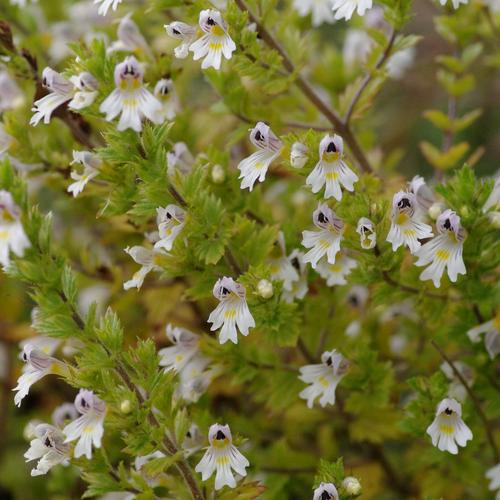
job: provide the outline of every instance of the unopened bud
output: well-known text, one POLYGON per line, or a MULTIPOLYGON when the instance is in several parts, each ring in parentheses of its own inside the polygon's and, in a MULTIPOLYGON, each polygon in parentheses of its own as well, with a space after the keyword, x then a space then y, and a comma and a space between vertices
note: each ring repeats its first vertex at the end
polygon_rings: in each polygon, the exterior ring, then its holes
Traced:
POLYGON ((120 405, 120 411, 125 414, 128 414, 131 410, 131 404, 130 400, 126 399, 127 400, 123 400, 120 405))
POLYGON ((221 184, 225 179, 225 171, 221 165, 217 164, 213 166, 211 173, 211 178, 213 182, 217 184, 221 184))
POLYGON ((465 205, 463 205, 460 209, 460 214, 462 217, 466 217, 468 216, 470 212, 468 207, 465 205))
POLYGON ((290 162, 292 167, 298 169, 302 168, 306 164, 308 157, 308 147, 300 142, 295 142, 292 146, 290 156, 290 162))
POLYGON ((272 283, 268 280, 267 279, 263 279, 258 282, 257 289, 258 295, 265 299, 270 299, 268 298, 272 297, 274 292, 272 283))
POLYGON ((428 213, 431 219, 436 220, 442 212, 443 211, 443 207, 441 203, 436 202, 431 205, 428 210, 428 213))
POLYGON ((357 478, 352 476, 347 476, 342 482, 342 486, 344 491, 346 495, 353 496, 355 496, 360 495, 362 488, 360 482, 357 478))

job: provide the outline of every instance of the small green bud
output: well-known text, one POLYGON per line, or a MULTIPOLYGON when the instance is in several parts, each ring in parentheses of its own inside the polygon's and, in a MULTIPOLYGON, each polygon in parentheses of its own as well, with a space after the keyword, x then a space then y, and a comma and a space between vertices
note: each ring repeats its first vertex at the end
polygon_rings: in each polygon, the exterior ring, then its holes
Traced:
POLYGON ((265 299, 268 299, 272 297, 274 292, 272 283, 268 280, 267 279, 264 279, 260 280, 257 286, 257 291, 258 295, 265 299))
POLYGON ((466 217, 468 216, 470 212, 467 206, 465 205, 463 205, 460 209, 460 214, 462 217, 466 217))
POLYGON ((342 487, 345 492, 346 495, 351 496, 357 496, 361 494, 362 487, 361 486, 360 482, 356 477, 352 476, 347 476, 342 482, 342 487))
POLYGON ((211 177, 212 181, 216 184, 220 184, 224 182, 225 178, 225 171, 221 165, 217 164, 213 166, 211 173, 211 177))
POLYGON ((443 211, 443 207, 441 203, 437 202, 431 205, 428 210, 428 213, 431 219, 436 220, 442 212, 443 211))
POLYGON ((126 399, 127 400, 123 400, 120 405, 120 411, 125 414, 126 414, 130 413, 131 409, 131 404, 130 400, 126 399))

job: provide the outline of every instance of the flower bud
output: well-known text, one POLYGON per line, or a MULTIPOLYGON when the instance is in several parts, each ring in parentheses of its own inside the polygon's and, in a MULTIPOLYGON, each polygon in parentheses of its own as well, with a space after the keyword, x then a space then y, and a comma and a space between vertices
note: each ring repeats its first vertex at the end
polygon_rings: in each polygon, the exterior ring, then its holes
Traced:
POLYGON ((302 168, 306 164, 308 157, 308 147, 300 142, 295 142, 292 146, 290 156, 290 162, 292 167, 298 169, 302 168))
POLYGON ((222 166, 218 164, 217 164, 213 166, 211 173, 211 177, 212 181, 216 184, 221 184, 225 179, 225 172, 222 166))
POLYGON ((120 405, 120 411, 125 414, 128 414, 131 410, 131 404, 130 400, 126 399, 122 401, 120 405))
POLYGON ((463 205, 460 209, 460 213, 461 217, 466 217, 468 216, 470 212, 468 207, 465 205, 463 205))
POLYGON ((274 292, 272 283, 268 280, 267 279, 264 279, 260 280, 257 286, 257 291, 258 295, 265 299, 268 299, 272 297, 274 292))
POLYGON ((436 220, 442 212, 443 211, 443 207, 441 203, 437 202, 435 202, 429 207, 428 212, 429 215, 431 219, 436 220))
POLYGON ((487 214, 488 219, 491 225, 496 229, 500 229, 500 212, 496 211, 495 212, 491 212, 487 214))
POLYGON ((347 476, 342 482, 342 486, 344 490, 346 495, 352 496, 356 496, 361 494, 362 487, 361 486, 360 482, 357 478, 352 476, 347 476))

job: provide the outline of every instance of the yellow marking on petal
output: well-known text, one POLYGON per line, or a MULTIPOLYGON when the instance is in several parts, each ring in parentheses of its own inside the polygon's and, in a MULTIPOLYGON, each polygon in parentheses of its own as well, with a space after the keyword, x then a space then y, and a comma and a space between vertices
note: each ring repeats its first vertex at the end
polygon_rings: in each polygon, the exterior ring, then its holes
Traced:
POLYGON ((132 107, 136 107, 138 102, 137 99, 133 98, 126 98, 121 102, 123 102, 123 106, 132 107))
POLYGON ((399 213, 396 218, 395 223, 399 225, 406 223, 409 220, 409 216, 405 213, 399 213))
POLYGON ((229 462, 229 457, 225 455, 216 458, 216 464, 222 466, 227 465, 229 462))
POLYGON ((450 435, 454 433, 454 427, 450 425, 442 424, 439 427, 439 431, 444 434, 450 435))
POLYGON ((218 51, 222 49, 222 43, 218 42, 211 42, 210 41, 209 46, 210 49, 218 51))
POLYGON ((154 264, 157 265, 161 265, 162 261, 162 256, 158 254, 155 254, 152 259, 154 264))
POLYGON ((184 358, 184 356, 180 354, 177 354, 175 358, 175 362, 177 363, 181 362, 184 358))
POLYGON ((2 218, 4 222, 10 223, 15 221, 15 219, 13 215, 7 210, 4 210, 2 214, 2 218))
POLYGON ((172 228, 171 230, 170 228, 166 230, 165 233, 166 235, 170 236, 172 233, 172 228))
POLYGON ((403 234, 408 237, 411 237, 416 235, 416 231, 412 229, 408 229, 403 231, 403 234))
POLYGON ((222 36, 226 33, 224 31, 220 26, 216 25, 211 28, 211 34, 218 36, 222 36))
POLYGON ((229 309, 224 312, 224 317, 227 319, 234 319, 236 315, 236 310, 234 309, 229 309))
POLYGON ((92 426, 87 426, 83 429, 83 433, 92 433, 94 431, 94 427, 92 426))
POLYGON ((320 377, 319 377, 318 381, 320 385, 326 388, 327 387, 331 384, 329 382, 326 378, 322 376, 320 377))
POLYGON ((0 231, 0 239, 8 239, 9 233, 9 231, 3 230, 4 231, 0 231))
POLYGON ((499 313, 494 317, 493 321, 493 325, 495 329, 500 329, 500 313, 499 313))
POLYGON ((336 172, 328 172, 325 177, 326 177, 327 180, 331 180, 334 181, 338 179, 339 178, 339 174, 336 172))
POLYGON ((262 169, 265 165, 263 162, 259 161, 258 160, 255 164, 254 168, 258 170, 262 169))
POLYGON ((336 273, 342 272, 341 271, 342 269, 340 265, 336 264, 333 264, 329 266, 330 271, 336 273))
POLYGON ((436 258, 441 261, 446 261, 448 260, 450 256, 450 252, 448 250, 444 249, 438 249, 435 254, 436 258))
POLYGON ((340 157, 340 153, 338 152, 324 152, 322 156, 322 159, 327 162, 331 162, 339 160, 340 157))
POLYGON ((224 440, 214 440, 212 444, 213 447, 216 448, 222 448, 226 447, 229 443, 228 439, 226 438, 222 439, 224 440))
POLYGON ((328 240, 322 239, 319 241, 319 245, 322 250, 329 248, 330 244, 330 242, 328 240))

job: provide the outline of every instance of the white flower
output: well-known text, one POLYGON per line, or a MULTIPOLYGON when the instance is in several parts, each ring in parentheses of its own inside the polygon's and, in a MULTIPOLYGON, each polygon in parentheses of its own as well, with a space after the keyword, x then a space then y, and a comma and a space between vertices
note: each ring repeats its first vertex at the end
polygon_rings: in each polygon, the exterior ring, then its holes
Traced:
POLYGON ((297 270, 293 265, 289 258, 286 255, 285 241, 283 232, 280 231, 278 235, 277 246, 279 248, 278 252, 280 255, 271 260, 271 276, 273 279, 283 281, 283 290, 291 291, 293 284, 293 282, 298 281, 299 277, 297 270))
MULTIPOLYGON (((20 342, 20 346, 22 351, 18 358, 24 361, 24 351, 25 347, 30 346, 35 349, 47 355, 52 356, 61 343, 62 340, 42 335, 36 335, 20 342)), ((35 322, 32 326, 35 327, 35 322)), ((25 364, 25 369, 27 366, 25 364)))
POLYGON ((346 297, 346 301, 348 305, 354 308, 359 309, 363 309, 368 301, 369 295, 369 291, 367 287, 360 285, 354 285, 350 288, 346 297))
POLYGON ((208 434, 209 446, 203 457, 196 467, 196 472, 202 473, 202 480, 205 481, 216 471, 215 488, 217 491, 226 485, 232 488, 236 487, 236 482, 232 470, 241 476, 246 476, 246 469, 249 465, 248 461, 232 443, 232 437, 230 429, 228 425, 213 424, 210 428, 208 434))
POLYGON ((358 222, 356 231, 360 236, 360 244, 363 249, 371 249, 375 247, 376 243, 376 237, 375 226, 371 220, 365 217, 361 217, 358 222))
MULTIPOLYGON (((490 480, 489 489, 489 490, 494 491, 499 490, 500 488, 500 463, 495 466, 489 469, 485 474, 486 478, 490 480)), ((496 496, 496 500, 499 500, 500 492, 497 492, 496 496)))
POLYGON ((99 6, 98 13, 101 15, 105 16, 110 8, 114 11, 116 11, 118 6, 122 1, 123 0, 94 0, 94 4, 102 4, 99 6))
POLYGON ((416 204, 416 199, 414 194, 408 192, 400 191, 394 195, 391 216, 391 227, 387 237, 387 241, 392 243, 392 248, 395 252, 400 246, 405 245, 409 248, 411 253, 415 253, 421 246, 419 239, 433 237, 432 228, 428 225, 415 220, 416 204))
POLYGON ((297 299, 302 300, 308 292, 308 285, 306 264, 303 259, 305 254, 296 249, 288 256, 288 259, 297 272, 298 274, 298 280, 292 282, 290 290, 282 290, 282 298, 285 302, 290 303, 297 299))
POLYGON ((31 476, 37 476, 46 474, 53 467, 59 464, 69 465, 69 446, 64 442, 65 438, 64 434, 57 428, 48 424, 43 423, 36 426, 35 431, 36 438, 30 442, 30 447, 24 455, 26 462, 39 459, 36 467, 31 472, 31 476))
POLYGON ((212 360, 197 352, 184 366, 179 373, 179 382, 174 395, 181 398, 186 402, 193 403, 197 402, 203 393, 205 392, 212 381, 220 372, 220 366, 209 366, 212 360))
POLYGON ((124 289, 127 290, 131 288, 135 288, 140 289, 147 274, 153 270, 161 272, 162 270, 159 264, 163 255, 166 255, 162 250, 150 249, 140 246, 135 246, 131 247, 127 247, 124 251, 130 255, 134 261, 142 266, 133 276, 132 279, 124 283, 124 289))
POLYGON ((63 430, 64 434, 67 436, 65 442, 68 443, 78 439, 74 452, 75 458, 85 455, 88 459, 92 459, 92 446, 100 449, 102 436, 104 432, 103 422, 105 417, 106 409, 105 403, 92 392, 81 388, 75 399, 74 405, 81 416, 66 426, 63 430))
POLYGON ((65 377, 68 373, 68 369, 64 363, 27 344, 23 350, 22 358, 26 364, 22 375, 18 378, 17 385, 13 390, 17 392, 14 398, 15 406, 20 406, 23 398, 28 394, 31 386, 38 381, 47 375, 54 374, 65 377))
POLYGON ((343 160, 343 141, 341 137, 337 135, 327 135, 320 141, 319 148, 319 160, 313 170, 306 179, 306 184, 311 186, 313 193, 317 193, 325 186, 325 198, 333 197, 340 202, 342 196, 341 185, 350 192, 354 190, 353 184, 358 181, 358 177, 347 165, 343 160))
POLYGON ((6 70, 0 69, 0 112, 2 112, 10 109, 14 109, 22 105, 25 100, 24 94, 15 81, 6 70))
POLYGON ((106 114, 106 120, 111 121, 116 117, 121 114, 117 128, 120 132, 130 127, 137 132, 142 131, 142 126, 141 119, 147 118, 155 123, 160 123, 158 120, 158 114, 161 109, 161 104, 143 85, 143 71, 135 57, 129 56, 123 62, 116 65, 114 73, 114 78, 116 89, 100 104, 100 111, 106 114))
POLYGON ((486 349, 491 359, 493 359, 496 355, 500 353, 500 313, 496 313, 498 314, 492 319, 469 330, 467 334, 470 340, 475 343, 479 342, 482 334, 485 334, 484 341, 486 349))
POLYGON ((319 403, 322 407, 335 404, 335 393, 337 385, 347 372, 350 363, 338 352, 334 348, 331 352, 327 351, 322 354, 321 359, 321 364, 307 365, 300 368, 300 374, 299 379, 308 384, 311 384, 307 388, 300 392, 299 397, 307 400, 307 407, 312 408, 316 398, 320 397, 319 403))
POLYGON ((346 278, 357 265, 357 262, 353 259, 348 257, 343 252, 336 260, 334 264, 329 264, 326 259, 321 260, 316 269, 322 278, 326 280, 327 286, 342 285, 347 284, 346 278))
POLYGON ((309 150, 307 146, 299 142, 294 142, 291 149, 290 156, 290 162, 292 167, 298 169, 303 168, 306 163, 307 163, 309 150))
POLYGON ((254 128, 250 131, 250 140, 258 149, 258 150, 240 162, 237 168, 241 171, 239 178, 243 179, 240 188, 252 190, 256 181, 263 182, 270 164, 280 155, 283 145, 282 141, 273 133, 269 126, 262 122, 258 122, 254 128))
POLYGON ((333 483, 327 483, 321 482, 319 486, 314 491, 313 500, 339 500, 337 489, 333 483))
POLYGON ((68 104, 69 109, 79 110, 89 106, 93 103, 97 95, 98 82, 89 72, 83 72, 78 75, 70 77, 70 80, 74 87, 75 91, 73 98, 68 104))
POLYGON ((186 329, 178 327, 173 327, 170 323, 166 327, 166 334, 169 340, 172 342, 173 346, 160 349, 158 353, 160 357, 160 366, 166 367, 167 370, 175 370, 176 372, 180 372, 193 356, 198 353, 199 340, 199 336, 186 329))
POLYGON ((255 327, 255 322, 251 314, 246 301, 246 291, 244 286, 236 282, 231 277, 223 277, 216 282, 213 289, 213 295, 220 301, 216 308, 209 316, 208 322, 212 324, 211 331, 215 331, 222 327, 219 336, 219 342, 222 344, 229 340, 236 344, 238 343, 237 328, 244 337, 249 334, 249 328, 255 327))
POLYGON ((110 284, 102 283, 97 283, 80 289, 77 300, 78 310, 83 317, 86 317, 91 307, 95 302, 97 316, 103 314, 106 304, 111 294, 111 288, 110 284))
POLYGON ((423 177, 418 175, 412 178, 412 179, 408 184, 408 190, 415 195, 416 200, 417 204, 416 208, 420 209, 421 213, 423 214, 429 211, 430 207, 435 203, 435 197, 433 191, 428 187, 423 177))
POLYGON ((500 175, 497 175, 494 185, 493 189, 483 207, 483 212, 486 212, 492 209, 496 210, 500 209, 500 175))
MULTIPOLYGON (((468 2, 468 0, 452 0, 452 4, 455 10, 459 8, 460 4, 467 4, 468 2)), ((447 4, 448 0, 439 0, 441 5, 443 5, 443 6, 447 4)))
POLYGON ((436 224, 437 230, 439 234, 430 241, 422 246, 415 254, 418 257, 417 266, 424 266, 431 263, 420 275, 420 280, 432 280, 436 288, 439 288, 442 275, 446 267, 449 278, 452 282, 456 282, 458 274, 466 275, 466 271, 462 256, 463 247, 463 243, 465 239, 465 233, 460 224, 460 218, 456 213, 451 210, 447 210, 438 217, 436 224))
POLYGON ((75 420, 78 416, 78 412, 75 407, 73 403, 63 403, 55 408, 52 414, 52 420, 55 425, 59 428, 61 428, 69 421, 75 420))
POLYGON ((458 449, 457 445, 465 447, 468 440, 471 440, 473 436, 471 431, 461 418, 462 412, 461 406, 455 399, 446 398, 441 401, 437 407, 436 416, 432 424, 428 427, 426 432, 432 439, 432 444, 442 451, 447 451, 453 454, 458 454, 458 449))
POLYGON ((189 52, 189 46, 192 42, 196 34, 196 28, 190 25, 179 21, 175 21, 169 24, 163 26, 170 37, 180 40, 182 40, 182 43, 174 49, 175 57, 179 59, 183 59, 187 57, 189 52))
POLYGON ((10 262, 10 252, 13 252, 17 257, 22 257, 26 248, 30 247, 30 243, 25 233, 20 220, 21 212, 19 208, 14 202, 12 196, 8 191, 0 190, 0 263, 5 268, 9 266, 10 262))
POLYGON ((350 20, 355 10, 356 10, 358 15, 363 16, 366 10, 370 9, 372 6, 372 0, 333 0, 332 8, 335 13, 335 19, 340 19, 345 18, 345 20, 350 20))
POLYGON ((312 17, 312 24, 315 28, 323 23, 334 23, 335 21, 332 10, 332 0, 294 0, 293 6, 302 18, 310 14, 312 17))
POLYGON ((356 65, 365 63, 368 56, 373 47, 373 41, 365 31, 358 29, 349 29, 346 34, 342 52, 344 64, 349 70, 353 69, 356 65))
POLYGON ((173 175, 176 170, 180 171, 183 175, 189 173, 194 162, 194 158, 184 142, 178 142, 173 145, 172 150, 167 153, 167 171, 169 176, 173 175))
POLYGON ((160 79, 157 83, 154 90, 154 95, 160 102, 162 106, 159 119, 160 121, 171 120, 176 116, 180 106, 178 97, 174 87, 174 82, 170 79, 160 79))
POLYGON ((227 26, 219 11, 209 9, 200 11, 199 20, 199 25, 201 29, 205 34, 199 39, 190 45, 189 49, 193 54, 193 59, 197 60, 204 57, 202 64, 202 70, 211 67, 220 70, 222 56, 229 60, 232 56, 232 52, 236 50, 236 46, 227 32, 227 26))
POLYGON ((185 211, 181 208, 173 204, 171 204, 163 208, 161 207, 157 208, 157 222, 160 240, 156 242, 154 246, 155 249, 164 249, 166 252, 171 250, 174 242, 178 235, 182 230, 185 224, 185 211))
POLYGON ((190 456, 201 448, 203 443, 203 437, 198 426, 193 422, 186 433, 185 439, 182 443, 183 450, 186 457, 190 456))
POLYGON ((70 165, 79 164, 83 166, 83 171, 81 174, 73 170, 70 175, 74 182, 68 186, 67 191, 77 197, 83 190, 88 182, 99 174, 99 169, 103 163, 98 156, 88 151, 73 151, 73 160, 70 165))
POLYGON ((383 312, 380 318, 382 322, 389 322, 401 317, 409 319, 415 322, 419 320, 419 317, 416 313, 414 309, 414 304, 412 299, 406 299, 406 300, 392 304, 383 312))
MULTIPOLYGON (((461 402, 465 400, 467 395, 467 391, 466 389, 451 367, 447 362, 443 362, 440 367, 441 371, 443 372, 450 382, 448 393, 448 397, 456 399, 461 402)), ((455 368, 456 368, 470 387, 474 384, 475 374, 473 369, 465 363, 458 361, 454 361, 455 368)))
POLYGON ((0 122, 0 160, 8 150, 14 142, 14 137, 7 133, 5 130, 4 124, 0 122))
POLYGON ((320 231, 310 231, 306 230, 302 232, 303 237, 302 244, 305 248, 311 249, 304 256, 304 262, 310 262, 314 270, 319 260, 326 254, 328 262, 334 265, 337 253, 340 249, 340 243, 343 237, 344 225, 343 221, 337 217, 333 210, 325 204, 320 204, 317 209, 313 212, 313 223, 320 231))
POLYGON ((388 59, 386 66, 386 69, 389 77, 395 80, 400 80, 404 75, 408 69, 412 66, 416 56, 416 47, 409 47, 398 51, 388 59))
POLYGON ((273 283, 266 279, 261 279, 258 283, 256 289, 259 296, 265 299, 268 299, 272 297, 274 293, 273 283))
POLYGON ((53 112, 60 106, 73 98, 74 92, 74 88, 73 84, 48 66, 42 71, 42 85, 49 90, 48 94, 34 102, 32 110, 34 113, 30 121, 30 125, 35 126, 43 119, 45 125, 49 123, 53 112))
POLYGON ((131 18, 131 12, 121 19, 117 31, 118 40, 112 44, 107 50, 107 54, 118 51, 124 51, 133 52, 138 55, 145 54, 148 56, 152 55, 149 46, 140 31, 136 23, 131 18))
POLYGON ((362 487, 361 486, 360 482, 357 477, 351 476, 346 476, 342 482, 342 486, 346 494, 350 496, 357 496, 361 494, 362 487))

